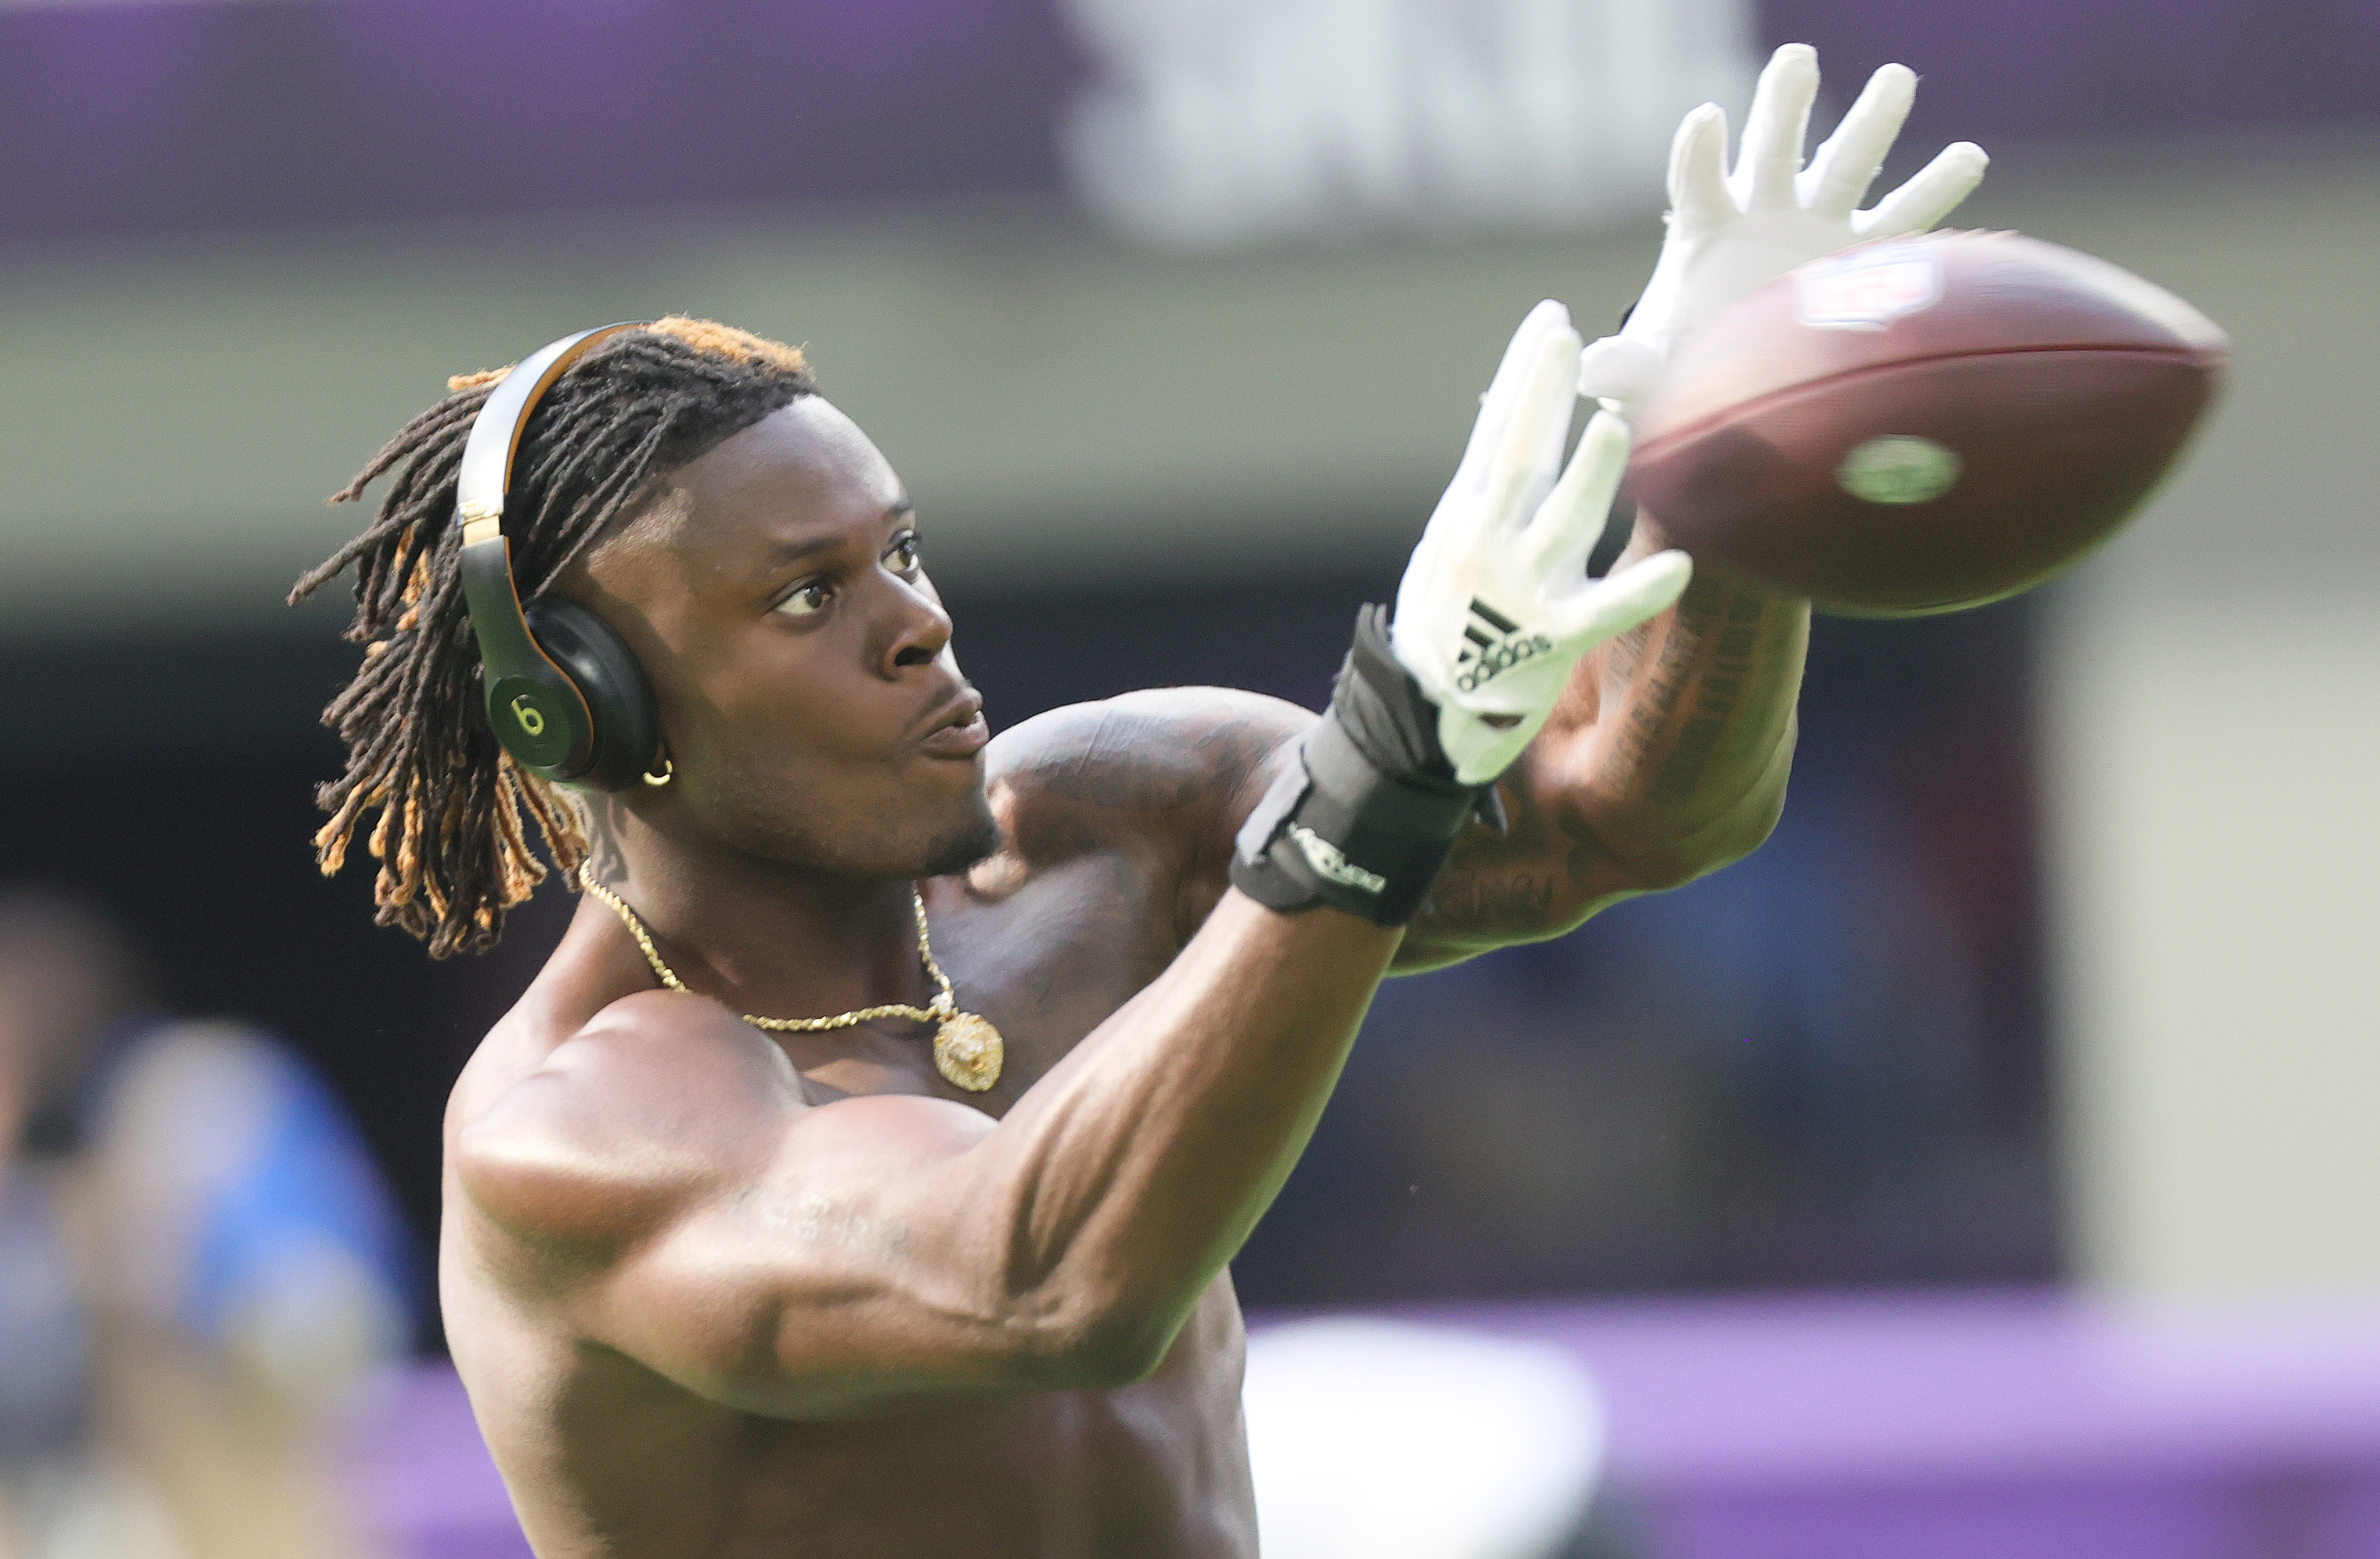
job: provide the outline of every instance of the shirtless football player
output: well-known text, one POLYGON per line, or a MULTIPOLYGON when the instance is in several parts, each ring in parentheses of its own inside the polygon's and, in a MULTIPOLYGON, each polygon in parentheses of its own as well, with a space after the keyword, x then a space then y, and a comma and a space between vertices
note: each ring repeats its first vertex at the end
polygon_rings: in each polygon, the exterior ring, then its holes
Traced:
POLYGON ((1628 445, 1619 416, 1597 414, 1561 470, 1578 385, 1623 409, 1678 335, 1770 275, 1862 238, 1932 226, 1982 175, 1981 153, 1958 146, 1872 211, 1854 211, 1909 106, 1910 73, 1887 66, 1805 172, 1799 169, 1815 59, 1797 45, 1765 72, 1732 175, 1716 108, 1688 117, 1673 157, 1670 239, 1623 333, 1585 351, 1559 305, 1532 312, 1495 375, 1468 449, 1385 618, 1367 610, 1328 714, 1227 690, 1170 689, 1049 713, 991 737, 925 572, 908 496, 880 453, 814 387, 797 352, 714 324, 674 319, 561 343, 512 373, 472 376, 396 437, 344 497, 393 472, 376 523, 298 588, 356 566, 362 668, 327 716, 351 747, 347 773, 324 788, 323 867, 335 871, 368 810, 381 915, 445 952, 486 947, 542 874, 523 818, 588 893, 551 961, 467 1065, 447 1111, 441 1296, 455 1359, 532 1545, 544 1559, 804 1556, 863 1559, 1245 1559, 1257 1550, 1239 1401, 1243 1328, 1225 1269, 1307 1142, 1378 980, 1571 929, 1606 904, 1682 883, 1755 847, 1781 807, 1806 627, 1805 606, 1663 550, 1649 515, 1608 578, 1584 574, 1628 445))

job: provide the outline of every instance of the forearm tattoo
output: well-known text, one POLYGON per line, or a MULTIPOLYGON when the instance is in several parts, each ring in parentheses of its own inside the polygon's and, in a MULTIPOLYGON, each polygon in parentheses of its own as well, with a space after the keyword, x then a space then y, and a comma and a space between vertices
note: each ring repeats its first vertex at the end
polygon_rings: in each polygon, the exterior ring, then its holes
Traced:
MULTIPOLYGON (((1707 651, 1697 677, 1682 666, 1676 674, 1681 684, 1691 677, 1694 693, 1694 703, 1654 780, 1650 794, 1659 802, 1681 804, 1695 800, 1723 735, 1756 671, 1755 665, 1776 600, 1764 593, 1746 591, 1704 605, 1691 622, 1681 610, 1680 632, 1672 634, 1671 643, 1682 647, 1682 657, 1707 651)), ((1670 705, 1674 708, 1677 695, 1672 691, 1670 705)))
POLYGON ((1560 904, 1574 895, 1579 883, 1589 882, 1609 853, 1583 814, 1564 812, 1549 817, 1529 773, 1530 756, 1524 754, 1521 764, 1501 788, 1509 824, 1502 837, 1476 830, 1463 838, 1434 885, 1423 912, 1435 927, 1462 934, 1540 934, 1556 924, 1560 904))
POLYGON ((1676 816, 1690 832, 1723 788, 1755 785, 1772 755, 1730 741, 1743 719, 1773 716, 1764 700, 1791 696, 1798 665, 1793 604, 1753 586, 1699 579, 1669 616, 1612 641, 1579 671, 1574 697, 1596 700, 1597 719, 1583 719, 1571 729, 1588 731, 1606 721, 1591 786, 1551 793, 1536 769, 1544 755, 1533 747, 1502 786, 1512 828, 1503 838, 1476 834, 1459 847, 1433 890, 1427 912, 1431 928, 1462 941, 1554 935, 1616 894, 1633 891, 1621 858, 1597 823, 1625 821, 1624 835, 1660 837, 1662 816, 1676 816))

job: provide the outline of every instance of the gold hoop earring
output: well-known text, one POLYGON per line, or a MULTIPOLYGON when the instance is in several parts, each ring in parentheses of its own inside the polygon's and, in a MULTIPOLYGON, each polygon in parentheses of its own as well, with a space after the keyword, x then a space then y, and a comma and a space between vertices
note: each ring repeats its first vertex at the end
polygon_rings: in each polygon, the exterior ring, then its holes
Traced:
POLYGON ((674 778, 674 763, 664 755, 661 772, 657 774, 649 769, 641 775, 642 781, 646 786, 657 789, 668 785, 674 778))

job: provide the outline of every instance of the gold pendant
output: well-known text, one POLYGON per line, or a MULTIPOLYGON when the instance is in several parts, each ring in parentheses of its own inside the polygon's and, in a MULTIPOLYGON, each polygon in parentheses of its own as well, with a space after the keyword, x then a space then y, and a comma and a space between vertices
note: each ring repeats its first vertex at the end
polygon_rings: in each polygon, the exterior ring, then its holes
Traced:
POLYGON ((962 1011, 941 1018, 935 1035, 934 1056, 939 1072, 953 1085, 968 1092, 984 1092, 997 1084, 1005 1060, 1002 1035, 993 1023, 976 1014, 962 1011))

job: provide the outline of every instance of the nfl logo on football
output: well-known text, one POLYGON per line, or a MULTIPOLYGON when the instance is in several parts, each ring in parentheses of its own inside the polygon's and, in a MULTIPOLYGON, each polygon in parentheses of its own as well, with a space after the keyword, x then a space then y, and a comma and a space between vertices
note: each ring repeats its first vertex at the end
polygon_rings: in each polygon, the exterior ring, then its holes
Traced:
POLYGON ((1923 245, 1897 243, 1811 262, 1796 273, 1799 321, 1811 329, 1881 331, 1895 320, 1928 308, 1941 296, 1939 262, 1923 245))

